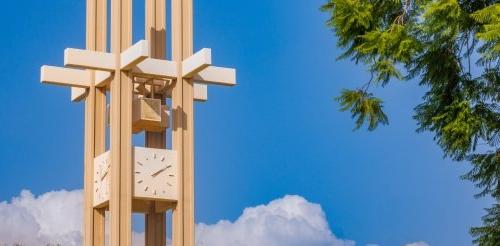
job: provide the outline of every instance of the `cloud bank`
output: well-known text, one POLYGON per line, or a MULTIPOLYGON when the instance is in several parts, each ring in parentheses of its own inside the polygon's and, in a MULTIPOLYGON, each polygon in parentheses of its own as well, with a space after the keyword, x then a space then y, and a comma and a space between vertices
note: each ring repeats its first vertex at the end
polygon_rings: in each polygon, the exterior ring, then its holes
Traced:
POLYGON ((416 242, 405 245, 408 246, 428 246, 430 245, 425 242, 421 241, 418 242, 416 242))
POLYGON ((221 221, 213 225, 198 224, 196 233, 197 243, 198 246, 210 246, 214 245, 225 246, 264 245, 288 245, 293 246, 297 245, 326 246, 355 246, 354 242, 337 239, 330 230, 323 211, 321 207, 317 204, 310 203, 300 196, 285 196, 284 198, 275 200, 266 205, 262 205, 255 207, 245 209, 243 213, 235 222, 225 221, 221 221))
POLYGON ((0 245, 3 244, 11 245, 15 243, 19 243, 25 245, 37 245, 58 244, 71 246, 76 245, 81 245, 82 237, 81 233, 82 229, 82 191, 65 191, 49 192, 35 198, 32 193, 28 191, 22 191, 19 197, 13 198, 10 203, 4 202, 0 202, 0 245))
MULTIPOLYGON (((222 220, 215 224, 209 225, 203 223, 197 224, 196 231, 197 246, 248 246, 253 245, 280 246, 300 246, 304 245, 313 246, 355 246, 355 241, 337 238, 331 231, 321 206, 310 202, 299 196, 286 196, 270 202, 269 204, 246 208, 238 219, 233 222, 222 220)), ((20 244, 28 246, 49 245, 79 246, 82 242, 82 191, 52 191, 36 197, 29 191, 24 190, 19 196, 14 198, 9 202, 0 202, 0 245, 6 245, 20 244)), ((144 232, 133 232, 133 246, 144 246, 144 232)), ((414 242, 405 246, 430 246, 424 242, 414 242)))

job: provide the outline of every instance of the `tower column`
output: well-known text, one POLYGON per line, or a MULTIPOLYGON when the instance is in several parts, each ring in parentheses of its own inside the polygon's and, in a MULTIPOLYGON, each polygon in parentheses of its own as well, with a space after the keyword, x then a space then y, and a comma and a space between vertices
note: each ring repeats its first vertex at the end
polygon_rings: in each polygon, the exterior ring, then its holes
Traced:
MULTIPOLYGON (((150 57, 158 59, 166 59, 166 7, 165 0, 145 0, 146 19, 145 24, 145 36, 149 43, 150 51, 150 57)), ((149 210, 145 215, 145 246, 162 246, 166 245, 166 212, 156 212, 156 202, 151 200, 149 210)), ((161 132, 145 132, 145 147, 166 149, 166 129, 161 132)), ((165 102, 165 97, 163 93, 152 95, 152 97, 161 99, 163 105, 165 102)))
MULTIPOLYGON (((105 89, 97 88, 92 84, 88 89, 88 95, 85 104, 85 123, 84 144, 85 148, 84 153, 84 202, 84 230, 83 245, 88 246, 96 245, 97 246, 104 246, 104 231, 105 211, 102 209, 94 209, 93 204, 93 158, 105 152, 105 118, 106 96, 105 89)), ((87 50, 102 51, 106 51, 106 8, 107 4, 105 0, 87 0, 86 7, 86 46, 87 50)))
POLYGON ((132 149, 132 79, 128 71, 121 70, 120 53, 132 45, 132 5, 131 0, 111 0, 111 51, 115 56, 115 67, 114 78, 111 83, 110 89, 111 95, 110 113, 111 117, 110 147, 111 155, 111 178, 109 207, 110 211, 110 246, 131 246, 131 235, 132 225, 131 221, 132 203, 132 149))
MULTIPOLYGON (((173 122, 173 149, 178 151, 179 155, 179 176, 181 179, 179 183, 179 199, 177 204, 173 211, 173 233, 172 238, 174 246, 194 246, 194 156, 194 142, 193 105, 193 85, 192 80, 182 76, 182 66, 179 66, 177 82, 172 92, 173 122)), ((172 0, 172 44, 173 60, 181 64, 183 60, 189 57, 193 54, 193 9, 192 0, 172 0)))

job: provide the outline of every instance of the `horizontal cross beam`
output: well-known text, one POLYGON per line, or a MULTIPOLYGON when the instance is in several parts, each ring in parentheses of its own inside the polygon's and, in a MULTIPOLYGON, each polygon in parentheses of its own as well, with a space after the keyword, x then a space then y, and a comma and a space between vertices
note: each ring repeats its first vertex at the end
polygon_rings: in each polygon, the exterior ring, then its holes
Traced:
POLYGON ((231 68, 218 67, 214 66, 210 66, 194 75, 193 80, 199 83, 204 83, 208 82, 211 84, 215 84, 227 86, 232 86, 236 85, 236 70, 231 68))
POLYGON ((68 67, 72 67, 84 69, 100 70, 109 71, 111 72, 116 70, 115 63, 115 58, 114 54, 101 52, 69 48, 64 50, 64 65, 68 67))
MULTIPOLYGON (((111 53, 92 51, 69 48, 65 50, 64 57, 64 62, 65 66, 87 69, 110 71, 115 71, 116 67, 115 60, 115 55, 111 53)), ((120 54, 120 68, 123 70, 129 70, 149 57, 149 46, 146 40, 141 40, 120 54)))
MULTIPOLYGON (((200 102, 204 102, 208 100, 208 86, 205 84, 194 83, 194 100, 200 102)), ((74 102, 78 102, 84 99, 88 94, 88 88, 71 87, 71 101, 74 102)))
POLYGON ((211 50, 206 48, 205 48, 187 58, 186 60, 182 61, 182 77, 187 78, 189 78, 208 67, 211 65, 211 50))
POLYGON ((111 78, 112 73, 103 71, 94 71, 94 79, 92 79, 92 72, 89 70, 85 70, 66 68, 57 67, 51 66, 42 66, 41 69, 41 79, 40 79, 42 83, 73 87, 80 88, 89 88, 94 82, 96 87, 104 87, 111 78))
POLYGON ((145 77, 150 77, 154 78, 155 77, 171 79, 177 79, 177 63, 170 61, 151 58, 147 58, 142 62, 136 65, 132 70, 135 75, 145 77))
POLYGON ((129 70, 149 57, 150 53, 149 46, 148 42, 145 40, 141 40, 134 45, 129 48, 122 53, 120 59, 121 64, 120 65, 122 70, 129 70))
MULTIPOLYGON (((148 41, 141 40, 120 54, 119 66, 121 70, 131 71, 134 76, 147 78, 168 79, 178 79, 178 67, 181 66, 182 77, 192 79, 194 83, 194 99, 198 101, 207 101, 207 85, 212 84, 228 86, 232 86, 236 84, 236 69, 212 66, 211 49, 205 48, 196 53, 182 62, 178 63, 172 61, 149 58, 150 52, 148 41)), ((64 51, 64 66, 72 68, 62 68, 47 66, 42 66, 41 77, 41 81, 44 83, 67 86, 71 86, 71 94, 72 101, 79 101, 85 98, 88 93, 88 89, 93 82, 96 87, 103 87, 107 85, 112 78, 112 74, 116 69, 117 65, 115 55, 111 53, 74 49, 69 48, 64 51)))
POLYGON ((49 66, 41 66, 41 82, 44 83, 58 85, 75 87, 82 88, 87 88, 91 86, 92 80, 92 74, 89 70, 84 70, 64 68, 49 66))

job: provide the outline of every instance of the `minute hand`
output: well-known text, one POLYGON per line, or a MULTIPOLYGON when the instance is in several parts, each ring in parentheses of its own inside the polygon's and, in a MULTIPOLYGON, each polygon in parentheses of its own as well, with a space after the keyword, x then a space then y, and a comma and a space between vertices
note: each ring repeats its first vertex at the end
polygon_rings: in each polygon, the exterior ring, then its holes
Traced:
POLYGON ((169 166, 166 166, 157 171, 150 175, 153 177, 157 176, 158 174, 171 167, 171 165, 167 165, 169 166))
POLYGON ((107 171, 100 177, 101 181, 106 177, 109 171, 107 171))

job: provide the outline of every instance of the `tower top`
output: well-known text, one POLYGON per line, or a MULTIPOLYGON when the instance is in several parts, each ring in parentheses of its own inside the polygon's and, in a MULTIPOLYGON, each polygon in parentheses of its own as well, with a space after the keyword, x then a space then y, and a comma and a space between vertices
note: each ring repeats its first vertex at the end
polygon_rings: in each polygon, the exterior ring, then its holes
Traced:
POLYGON ((104 219, 108 210, 110 217, 110 246, 131 246, 131 212, 144 213, 146 222, 146 246, 165 246, 167 236, 165 211, 172 210, 172 246, 194 246, 194 139, 193 100, 207 101, 207 85, 232 86, 236 84, 236 69, 212 66, 212 49, 205 48, 193 54, 193 15, 192 0, 171 0, 172 60, 166 60, 166 0, 145 0, 146 17, 146 29, 143 40, 132 45, 132 0, 111 0, 111 17, 107 16, 108 0, 87 0, 87 33, 86 49, 67 48, 64 52, 64 67, 41 66, 41 83, 70 87, 73 101, 85 101, 84 216, 84 246, 104 245, 104 219), (145 131, 145 146, 132 146, 132 135, 145 131), (167 129, 171 125, 171 149, 167 149, 167 129), (107 32, 107 19, 111 20, 111 31, 107 32), (107 48, 108 38, 112 41, 107 48))

